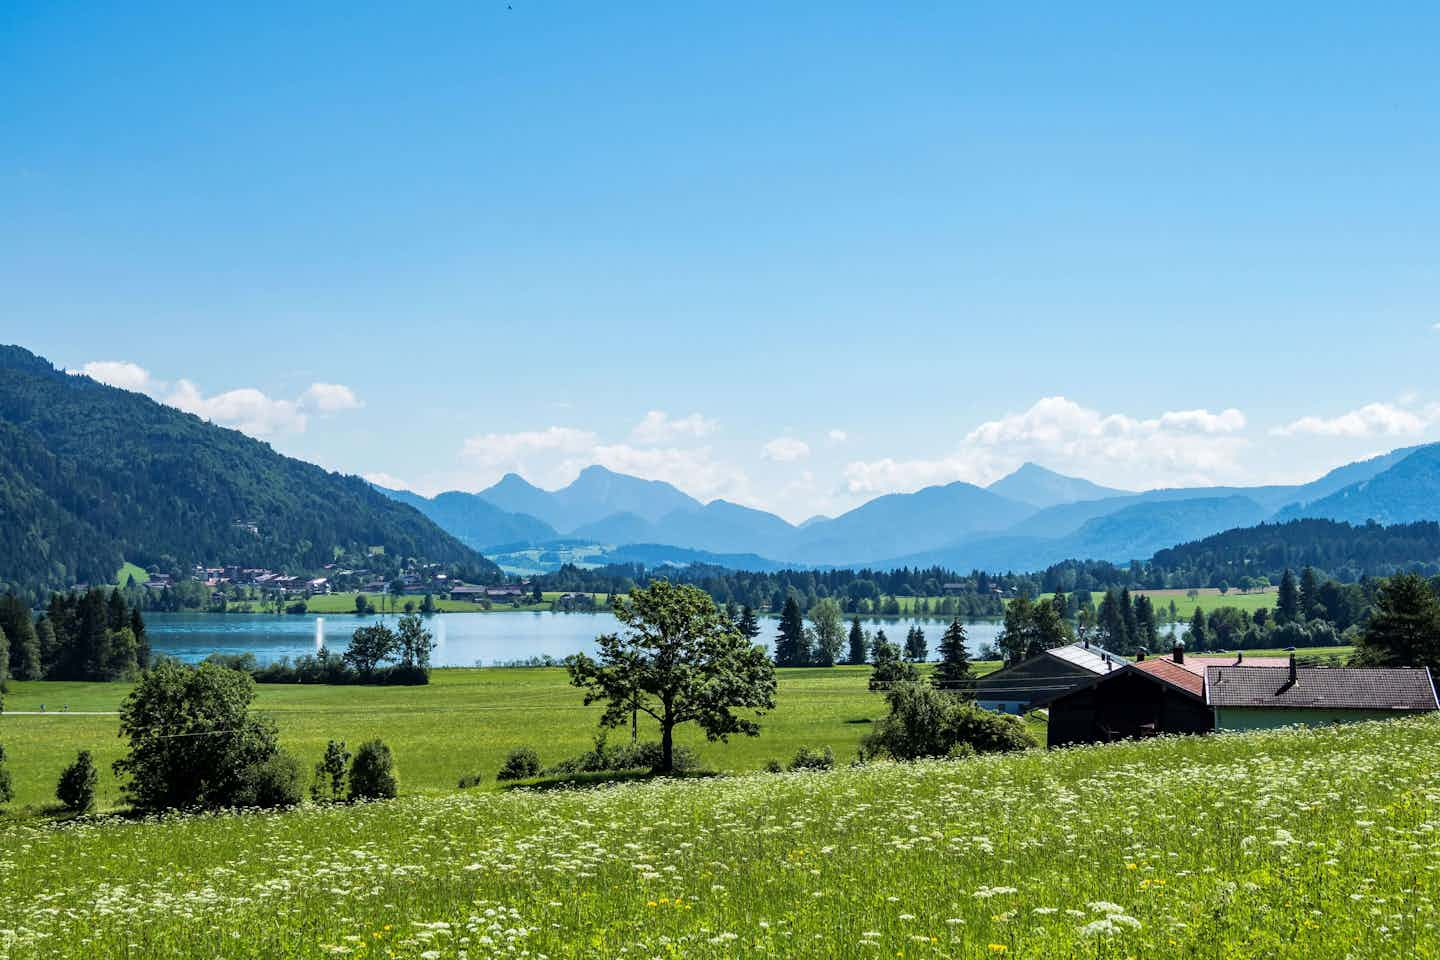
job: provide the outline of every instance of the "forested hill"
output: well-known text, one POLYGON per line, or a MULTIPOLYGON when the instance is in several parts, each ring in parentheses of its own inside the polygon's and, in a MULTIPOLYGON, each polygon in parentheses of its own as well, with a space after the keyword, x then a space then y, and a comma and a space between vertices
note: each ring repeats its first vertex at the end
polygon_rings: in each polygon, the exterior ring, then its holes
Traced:
POLYGON ((317 569, 335 558, 337 551, 360 552, 382 546, 387 554, 475 566, 499 576, 499 570, 415 510, 378 493, 360 478, 342 476, 276 453, 268 445, 132 393, 66 373, 20 347, 0 346, 0 586, 32 590, 111 581, 123 560, 169 568, 224 562, 300 571, 317 569))
POLYGON ((1245 577, 1266 576, 1276 583, 1284 570, 1310 566, 1335 579, 1351 583, 1365 576, 1386 576, 1401 571, 1440 572, 1440 522, 1421 522, 1384 526, 1374 523, 1360 525, 1321 519, 1304 519, 1235 529, 1156 552, 1148 565, 1153 575, 1163 576, 1166 582, 1187 585, 1218 585, 1222 580, 1238 587, 1245 577))

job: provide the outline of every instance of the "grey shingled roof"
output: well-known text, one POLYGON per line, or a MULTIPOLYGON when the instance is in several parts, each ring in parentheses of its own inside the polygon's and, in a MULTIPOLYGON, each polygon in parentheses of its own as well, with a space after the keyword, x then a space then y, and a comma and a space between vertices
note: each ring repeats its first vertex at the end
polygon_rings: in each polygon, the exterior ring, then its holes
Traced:
POLYGON ((1206 669, 1206 690, 1208 701, 1214 707, 1249 707, 1418 711, 1436 710, 1438 706, 1435 689, 1428 669, 1332 668, 1298 668, 1296 681, 1291 684, 1289 667, 1213 666, 1206 669))

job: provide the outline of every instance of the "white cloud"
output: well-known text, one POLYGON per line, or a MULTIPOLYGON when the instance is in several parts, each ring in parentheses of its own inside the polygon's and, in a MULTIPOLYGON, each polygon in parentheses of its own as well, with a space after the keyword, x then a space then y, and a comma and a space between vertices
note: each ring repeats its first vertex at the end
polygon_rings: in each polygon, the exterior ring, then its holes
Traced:
POLYGON ((404 480, 391 474, 382 471, 364 473, 363 478, 367 481, 378 486, 393 490, 412 490, 411 485, 404 480))
POLYGON ((963 480, 976 483, 987 483, 1027 460, 1036 460, 1104 482, 1133 487, 1154 484, 1197 484, 1240 473, 1238 455, 1248 441, 1240 435, 1247 420, 1237 409, 1170 411, 1145 420, 1123 414, 1103 414, 1060 396, 1042 398, 1026 410, 983 423, 966 435, 957 448, 938 457, 908 460, 883 459, 850 463, 843 472, 848 491, 859 495, 917 489, 932 484, 963 480))
POLYGON ((1435 418, 1430 410, 1423 415, 1392 404, 1376 402, 1331 418, 1307 416, 1271 430, 1272 434, 1279 436, 1308 435, 1313 436, 1355 438, 1379 436, 1412 436, 1421 434, 1435 418))
POLYGON ((363 405, 350 387, 340 384, 315 382, 300 397, 300 406, 322 414, 330 414, 359 408, 363 405))
POLYGON ((718 425, 717 421, 706 418, 697 412, 682 418, 671 418, 666 412, 658 410, 650 410, 631 431, 631 439, 638 443, 651 444, 662 444, 681 438, 701 439, 713 433, 718 425))
POLYGON ((327 415, 357 408, 363 405, 352 389, 344 385, 320 382, 313 383, 294 401, 272 398, 256 388, 242 388, 206 396, 198 385, 187 379, 178 379, 172 386, 153 377, 147 369, 128 361, 92 361, 68 373, 88 376, 100 382, 123 389, 144 393, 156 400, 220 425, 237 429, 253 436, 264 438, 280 434, 305 432, 310 414, 327 415))
POLYGON ((491 433, 472 436, 464 441, 461 453, 464 458, 488 466, 510 466, 518 470, 530 456, 541 453, 577 453, 593 447, 598 441, 597 435, 591 432, 568 427, 551 426, 542 430, 507 433, 491 433))
POLYGON ((307 416, 296 402, 272 399, 256 388, 241 388, 206 397, 197 385, 182 378, 164 399, 165 403, 217 424, 234 428, 256 437, 267 437, 283 433, 301 433, 309 425, 307 416))
POLYGON ((796 438, 782 436, 771 440, 762 446, 762 456, 766 459, 777 462, 784 463, 794 462, 808 457, 811 451, 809 445, 803 441, 796 438))
POLYGON ((848 441, 848 433, 844 430, 836 428, 831 428, 827 434, 827 439, 830 444, 840 444, 848 441))
POLYGON ((132 362, 126 361, 92 361, 84 364, 79 370, 66 370, 70 374, 87 376, 101 383, 129 391, 149 393, 158 386, 147 370, 132 362))

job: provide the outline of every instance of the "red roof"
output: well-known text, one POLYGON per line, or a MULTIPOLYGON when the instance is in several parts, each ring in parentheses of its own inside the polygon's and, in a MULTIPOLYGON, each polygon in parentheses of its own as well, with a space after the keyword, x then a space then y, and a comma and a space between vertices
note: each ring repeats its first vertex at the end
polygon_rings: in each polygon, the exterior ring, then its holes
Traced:
POLYGON ((1141 671, 1172 686, 1177 687, 1198 698, 1203 699, 1205 679, 1202 666, 1199 672, 1192 670, 1188 661, 1182 664, 1176 664, 1172 660, 1160 658, 1149 658, 1132 664, 1134 669, 1141 671))

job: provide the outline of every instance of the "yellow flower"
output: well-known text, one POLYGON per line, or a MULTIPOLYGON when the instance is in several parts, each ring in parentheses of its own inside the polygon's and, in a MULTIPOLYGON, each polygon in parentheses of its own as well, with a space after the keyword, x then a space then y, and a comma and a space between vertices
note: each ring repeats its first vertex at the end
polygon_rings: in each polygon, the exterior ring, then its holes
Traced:
POLYGON ((989 951, 993 954, 1001 954, 1008 951, 1008 946, 1003 944, 992 943, 988 945, 989 951))

